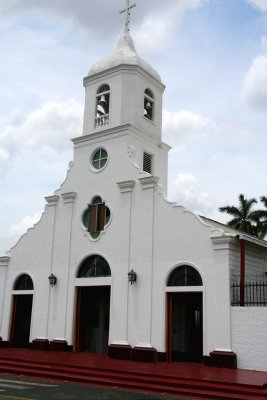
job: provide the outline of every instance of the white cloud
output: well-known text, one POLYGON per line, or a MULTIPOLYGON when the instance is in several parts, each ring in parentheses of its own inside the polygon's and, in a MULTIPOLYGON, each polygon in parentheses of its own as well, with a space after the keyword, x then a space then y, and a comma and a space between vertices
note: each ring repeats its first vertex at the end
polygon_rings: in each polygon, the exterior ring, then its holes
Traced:
MULTIPOLYGON (((25 0, 21 1, 13 0, 1 0, 0 5, 0 21, 2 16, 2 24, 6 23, 6 16, 20 18, 21 15, 33 15, 44 21, 51 17, 64 18, 75 23, 75 25, 90 33, 90 39, 97 38, 98 42, 103 40, 106 41, 107 35, 117 37, 118 31, 122 31, 124 22, 124 16, 119 15, 119 10, 125 7, 125 1, 104 0, 100 1, 91 1, 90 5, 84 0, 69 1, 59 0, 25 0)), ((134 34, 137 42, 142 43, 142 51, 160 51, 174 40, 174 35, 178 25, 182 23, 185 13, 189 10, 196 9, 203 4, 207 4, 209 0, 168 0, 162 8, 162 0, 153 0, 153 5, 151 8, 151 0, 142 0, 137 6, 132 13, 131 21, 132 28, 135 27, 134 34)))
POLYGON ((10 156, 8 152, 4 149, 0 147, 0 174, 6 170, 8 163, 10 159, 10 156))
POLYGON ((266 36, 262 36, 261 39, 261 45, 264 52, 267 52, 267 38, 266 36))
POLYGON ((147 54, 149 52, 161 52, 172 46, 176 33, 177 28, 182 22, 187 11, 190 10, 195 9, 204 4, 207 3, 207 0, 180 0, 179 2, 175 1, 170 1, 162 8, 161 2, 156 2, 153 5, 153 10, 148 10, 151 12, 143 15, 147 15, 138 27, 134 32, 134 36, 137 42, 142 43, 142 51, 147 54))
POLYGON ((42 213, 41 211, 37 212, 32 215, 25 216, 21 221, 16 224, 11 225, 6 232, 1 231, 0 238, 0 256, 6 252, 13 246, 14 246, 22 235, 26 233, 29 228, 30 228, 39 221, 42 213))
POLYGON ((215 122, 199 114, 186 110, 175 112, 164 110, 163 113, 163 128, 164 140, 168 142, 175 150, 180 151, 184 149, 188 143, 191 143, 195 139, 206 138, 211 135, 215 134, 218 128, 215 122))
POLYGON ((266 11, 267 11, 267 0, 248 0, 248 3, 252 5, 254 7, 258 9, 263 12, 266 11))
POLYGON ((18 224, 14 224, 10 226, 8 233, 8 236, 14 241, 18 240, 18 238, 22 235, 31 227, 40 220, 40 219, 42 212, 40 211, 38 212, 37 212, 32 215, 25 216, 18 224))
POLYGON ((257 110, 267 110, 267 55, 259 55, 253 62, 245 77, 241 94, 241 99, 246 103, 253 108, 257 110))
POLYGON ((176 175, 174 180, 170 186, 170 198, 178 202, 178 203, 199 214, 204 214, 210 211, 214 208, 215 204, 214 200, 210 198, 209 194, 207 192, 199 190, 197 180, 195 176, 191 173, 180 173, 176 175))
POLYGON ((83 106, 75 100, 69 100, 65 102, 60 102, 50 101, 46 103, 38 108, 32 110, 29 114, 25 116, 20 112, 14 112, 9 115, 6 120, 0 121, 0 144, 6 153, 14 154, 18 151, 25 149, 29 149, 40 154, 45 158, 49 158, 59 152, 61 153, 71 149, 71 145, 69 139, 81 135, 82 129, 83 106))

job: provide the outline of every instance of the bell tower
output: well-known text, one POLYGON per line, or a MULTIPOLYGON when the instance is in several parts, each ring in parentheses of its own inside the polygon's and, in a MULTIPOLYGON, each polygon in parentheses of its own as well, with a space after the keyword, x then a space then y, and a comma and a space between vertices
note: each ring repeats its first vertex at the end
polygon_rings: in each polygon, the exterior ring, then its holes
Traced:
POLYGON ((118 135, 123 135, 125 139, 125 149, 123 153, 117 149, 117 158, 120 163, 125 164, 123 160, 124 155, 131 158, 131 163, 140 171, 158 177, 165 193, 167 192, 167 170, 169 146, 162 142, 162 98, 165 87, 158 72, 142 58, 137 54, 134 42, 129 32, 130 16, 130 10, 136 6, 126 0, 126 8, 120 11, 121 14, 126 13, 125 28, 119 39, 115 51, 109 56, 95 63, 90 69, 83 81, 85 89, 85 100, 83 130, 82 137, 74 142, 91 143, 104 140, 107 145, 111 142, 119 144, 119 140, 113 141, 118 135))
POLYGON ((129 10, 135 6, 135 4, 129 5, 129 0, 127 0, 127 7, 119 13, 126 13, 125 31, 121 36, 118 42, 117 47, 111 56, 99 61, 93 65, 88 74, 84 79, 85 95, 85 105, 84 116, 83 135, 87 135, 98 131, 117 127, 126 124, 130 124, 138 129, 153 139, 161 142, 162 116, 162 96, 165 88, 159 75, 151 65, 150 65, 137 54, 133 40, 129 32, 129 10))

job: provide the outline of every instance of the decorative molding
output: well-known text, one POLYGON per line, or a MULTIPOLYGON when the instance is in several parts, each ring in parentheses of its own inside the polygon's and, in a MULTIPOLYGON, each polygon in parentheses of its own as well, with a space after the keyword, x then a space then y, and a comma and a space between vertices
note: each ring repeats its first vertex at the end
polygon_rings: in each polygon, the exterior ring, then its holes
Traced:
POLYGON ((132 191, 135 184, 135 181, 131 180, 129 180, 127 181, 117 182, 117 184, 119 187, 121 193, 133 192, 132 191))
POLYGON ((10 261, 10 257, 8 256, 4 256, 0 257, 0 267, 8 267, 9 261, 10 261))
POLYGON ((225 233, 222 229, 216 228, 215 228, 211 230, 211 232, 210 237, 213 239, 214 238, 223 236, 225 233))
POLYGON ((68 193, 64 193, 61 195, 65 204, 69 203, 73 203, 76 197, 76 192, 66 192, 68 193))
POLYGON ((136 156, 136 150, 134 146, 129 145, 128 148, 128 152, 127 150, 129 157, 130 158, 135 158, 136 156))
POLYGON ((128 131, 133 128, 131 124, 127 123, 122 125, 110 128, 105 128, 103 131, 103 128, 100 130, 88 133, 85 133, 81 136, 71 139, 75 146, 80 145, 87 145, 88 141, 92 142, 93 139, 96 139, 105 138, 112 135, 112 138, 114 138, 127 135, 128 131))
POLYGON ((54 192, 55 196, 57 194, 60 194, 60 191, 63 186, 67 181, 71 170, 74 164, 73 161, 70 161, 68 165, 68 169, 66 173, 66 176, 64 180, 61 184, 59 188, 54 192))
POLYGON ((232 237, 234 236, 226 235, 222 235, 224 236, 211 237, 211 239, 214 245, 214 249, 217 250, 224 250, 229 249, 231 241, 236 238, 232 237))
POLYGON ((56 206, 57 202, 58 202, 59 196, 57 195, 51 195, 53 196, 49 196, 45 197, 45 199, 47 202, 49 207, 52 206, 56 206))
POLYGON ((150 175, 145 177, 139 178, 140 184, 141 182, 142 188, 143 190, 157 187, 157 186, 159 179, 160 178, 150 175))
POLYGON ((124 71, 128 72, 129 70, 130 72, 134 71, 138 73, 146 79, 150 80, 151 84, 153 82, 159 89, 163 91, 165 90, 165 86, 161 81, 161 79, 159 75, 157 78, 150 73, 142 67, 138 65, 131 64, 131 65, 124 64, 120 64, 118 65, 114 65, 107 69, 87 75, 83 80, 83 85, 84 87, 88 86, 91 82, 99 79, 100 78, 104 81, 106 76, 110 77, 112 75, 116 76, 117 75, 123 73, 124 71))

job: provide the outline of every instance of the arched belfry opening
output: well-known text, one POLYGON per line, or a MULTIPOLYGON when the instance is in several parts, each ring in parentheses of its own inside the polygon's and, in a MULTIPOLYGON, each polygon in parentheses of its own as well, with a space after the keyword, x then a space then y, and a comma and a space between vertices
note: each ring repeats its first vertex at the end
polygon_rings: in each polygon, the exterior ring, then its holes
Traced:
POLYGON ((151 90, 147 88, 144 93, 144 117, 152 121, 154 118, 154 96, 151 90))
POLYGON ((95 127, 101 127, 109 124, 110 101, 110 86, 107 84, 103 84, 98 88, 96 98, 96 110, 95 123, 95 127))
POLYGON ((31 326, 32 307, 33 301, 33 293, 34 287, 33 282, 31 278, 28 274, 23 274, 16 278, 13 286, 12 299, 12 307, 10 331, 10 337, 9 342, 12 347, 23 348, 29 347, 29 343, 31 326))
POLYGON ((203 354, 203 282, 200 273, 193 267, 189 265, 181 265, 172 271, 167 280, 166 290, 167 294, 167 353, 168 361, 172 361, 201 362, 203 354))
POLYGON ((79 352, 100 353, 107 353, 108 348, 109 334, 110 306, 111 282, 111 270, 108 263, 105 258, 99 255, 91 255, 84 260, 78 269, 76 281, 76 318, 75 327, 74 350, 79 352))

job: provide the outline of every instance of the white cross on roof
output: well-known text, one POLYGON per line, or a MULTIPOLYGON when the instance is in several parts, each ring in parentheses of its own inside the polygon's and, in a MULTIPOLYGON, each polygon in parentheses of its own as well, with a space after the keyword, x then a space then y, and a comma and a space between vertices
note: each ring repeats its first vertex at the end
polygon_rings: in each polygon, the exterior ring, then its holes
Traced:
POLYGON ((120 11, 119 13, 121 14, 125 12, 126 14, 125 31, 126 32, 128 33, 130 29, 129 30, 130 18, 130 9, 134 8, 136 5, 136 3, 134 3, 130 5, 130 0, 126 0, 126 8, 120 11))

